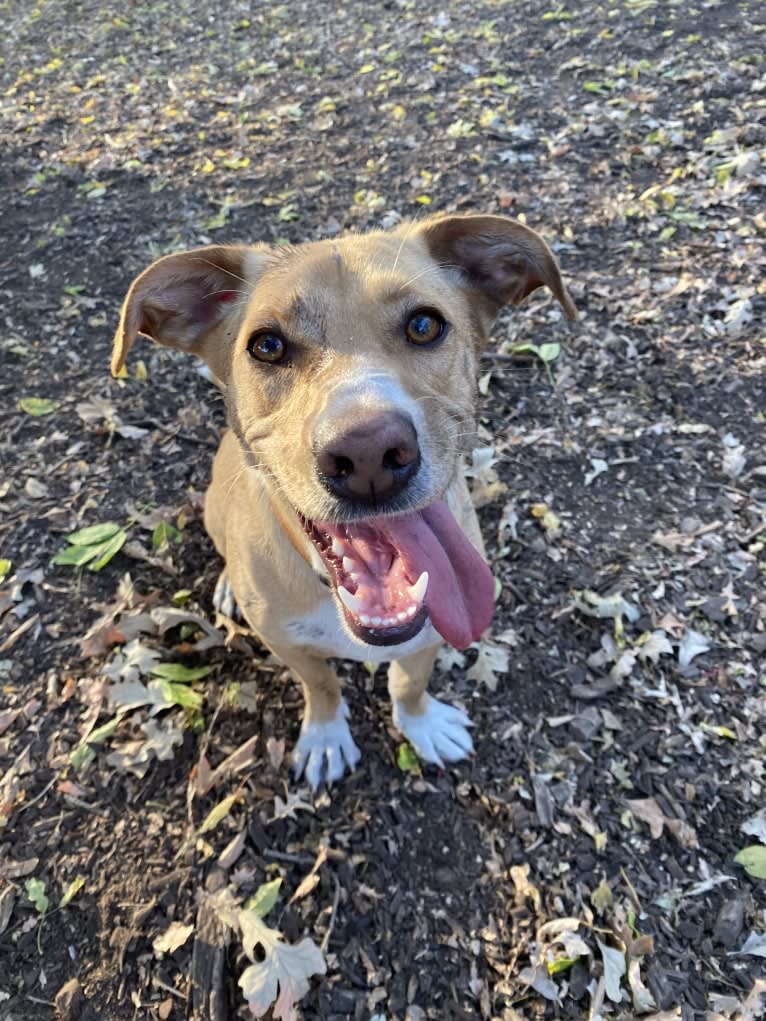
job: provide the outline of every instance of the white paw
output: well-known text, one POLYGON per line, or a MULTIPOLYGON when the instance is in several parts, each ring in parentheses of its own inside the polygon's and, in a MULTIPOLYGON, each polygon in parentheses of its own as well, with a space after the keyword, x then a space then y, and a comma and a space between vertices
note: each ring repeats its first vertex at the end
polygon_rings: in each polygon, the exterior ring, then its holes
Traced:
POLYGON ((303 722, 300 737, 292 755, 294 771, 297 779, 303 774, 313 789, 316 789, 324 778, 329 785, 339 780, 347 769, 352 770, 360 760, 361 754, 354 742, 347 721, 349 711, 345 701, 341 701, 337 716, 327 723, 303 722))
POLYGON ((473 753, 473 744, 468 728, 472 726, 471 720, 464 711, 426 695, 428 700, 426 711, 419 715, 413 715, 407 712, 400 701, 393 700, 393 722, 413 746, 420 759, 443 767, 444 761, 452 762, 460 760, 473 753))
POLYGON ((216 611, 229 618, 233 619, 238 610, 233 591, 225 569, 219 575, 213 595, 213 605, 216 611))

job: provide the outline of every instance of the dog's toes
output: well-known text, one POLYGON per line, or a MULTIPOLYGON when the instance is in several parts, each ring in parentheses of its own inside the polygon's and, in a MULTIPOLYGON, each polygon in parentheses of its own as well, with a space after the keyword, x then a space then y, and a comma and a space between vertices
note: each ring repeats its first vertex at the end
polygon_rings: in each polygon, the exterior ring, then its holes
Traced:
POLYGON ((352 770, 360 760, 361 754, 354 742, 347 722, 348 710, 346 703, 342 702, 334 720, 324 723, 304 722, 299 740, 293 752, 293 767, 297 779, 303 774, 312 788, 316 789, 323 780, 330 784, 340 779, 348 769, 352 770))
POLYGON ((423 714, 415 715, 408 713, 400 702, 395 701, 393 707, 393 720, 395 725, 406 737, 422 760, 442 766, 444 761, 453 762, 460 760, 473 753, 473 742, 468 729, 473 725, 465 712, 442 702, 428 695, 427 709, 423 714))
POLYGON ((213 605, 216 611, 229 618, 233 619, 238 610, 234 595, 227 573, 222 570, 217 581, 213 595, 213 605))

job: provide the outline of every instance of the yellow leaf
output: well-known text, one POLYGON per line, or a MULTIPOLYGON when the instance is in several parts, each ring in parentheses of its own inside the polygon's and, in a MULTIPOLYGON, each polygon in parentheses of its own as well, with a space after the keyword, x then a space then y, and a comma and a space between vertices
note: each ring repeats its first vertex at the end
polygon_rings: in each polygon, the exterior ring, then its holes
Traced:
POLYGON ((200 835, 214 829, 228 814, 233 806, 239 798, 236 794, 225 798, 209 812, 198 831, 200 835))
POLYGON ((367 74, 375 70, 375 64, 365 64, 359 69, 358 74, 367 74))
POLYGON ((207 174, 212 173, 215 169, 215 165, 208 157, 204 163, 202 167, 202 173, 207 174))

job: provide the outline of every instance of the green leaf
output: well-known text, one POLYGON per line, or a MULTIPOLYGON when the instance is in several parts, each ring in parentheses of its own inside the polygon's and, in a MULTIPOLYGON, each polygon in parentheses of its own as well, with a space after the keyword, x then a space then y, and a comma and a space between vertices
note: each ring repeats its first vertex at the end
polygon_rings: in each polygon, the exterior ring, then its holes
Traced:
POLYGON ((559 343, 545 343, 538 346, 536 354, 545 364, 555 360, 559 357, 561 348, 559 343))
POLYGON ((208 832, 218 826, 222 820, 226 817, 235 803, 238 799, 238 795, 234 794, 225 798, 216 806, 212 809, 203 822, 198 832, 201 834, 208 832))
POLYGON ((244 906, 244 910, 249 911, 255 911, 261 918, 265 918, 274 906, 278 898, 279 892, 282 882, 282 877, 276 879, 260 886, 253 896, 248 899, 244 906))
POLYGON ((159 549, 174 543, 180 543, 182 540, 182 535, 180 531, 172 525, 166 522, 160 522, 153 531, 152 538, 152 544, 155 549, 159 549))
POLYGON ((740 850, 734 857, 735 862, 742 865, 749 874, 755 878, 766 880, 766 845, 750 845, 740 850))
POLYGON ((571 958, 565 958, 567 957, 547 962, 546 967, 549 975, 551 976, 563 973, 569 970, 575 964, 579 957, 571 958))
POLYGON ((12 561, 9 559, 0 559, 0 584, 11 573, 12 567, 12 561))
POLYGON ((90 546, 73 545, 68 547, 54 557, 51 562, 53 565, 62 566, 81 566, 96 558, 103 547, 98 545, 90 546))
POLYGON ((78 772, 86 766, 93 762, 96 756, 94 752, 86 742, 77 746, 72 752, 69 757, 70 764, 74 770, 78 772))
POLYGON ((109 540, 120 531, 120 526, 113 522, 106 522, 88 526, 67 536, 67 542, 73 545, 80 546, 86 546, 104 543, 109 540))
POLYGON ((69 759, 70 765, 77 771, 94 761, 95 754, 91 746, 103 744, 115 732, 121 721, 119 715, 100 727, 96 728, 81 741, 70 754, 69 759))
POLYGON ((179 663, 162 662, 155 664, 152 668, 151 673, 155 676, 171 681, 187 684, 205 677, 211 672, 212 667, 201 667, 195 668, 187 667, 179 663))
POLYGON ((183 684, 174 683, 166 680, 162 680, 160 689, 165 700, 169 704, 175 704, 195 711, 201 709, 203 702, 203 697, 192 689, 183 684))
POLYGON ((37 397, 27 397, 19 399, 19 405, 22 410, 28 414, 35 417, 45 416, 57 410, 59 406, 59 402, 49 399, 37 397))
POLYGON ((175 606, 182 607, 186 604, 194 592, 189 589, 180 589, 171 596, 171 600, 175 606))
POLYGON ((601 95, 607 95, 610 91, 611 87, 607 82, 590 81, 583 82, 583 89, 589 92, 601 95))
POLYGON ((124 530, 120 530, 111 540, 98 548, 98 559, 89 565, 89 570, 98 571, 108 564, 119 551, 127 540, 127 534, 124 530))
POLYGON ((100 727, 94 729, 85 739, 84 743, 91 745, 99 745, 104 743, 116 730, 121 722, 121 717, 116 717, 100 727))
POLYGON ((67 887, 58 906, 60 910, 66 908, 79 891, 84 886, 86 881, 84 876, 78 875, 67 887))
POLYGON ((49 901, 45 891, 45 886, 44 882, 38 879, 32 878, 25 883, 25 891, 29 899, 34 905, 40 915, 45 916, 49 905, 49 901))
POLYGON ((397 753, 397 766, 402 772, 420 773, 420 765, 416 753, 408 743, 404 742, 398 746, 397 753))

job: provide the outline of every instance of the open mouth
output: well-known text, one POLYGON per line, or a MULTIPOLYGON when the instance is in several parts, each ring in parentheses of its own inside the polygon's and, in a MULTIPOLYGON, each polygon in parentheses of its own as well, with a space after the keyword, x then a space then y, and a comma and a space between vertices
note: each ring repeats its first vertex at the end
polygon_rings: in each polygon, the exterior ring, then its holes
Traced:
POLYGON ((465 648, 478 638, 490 623, 493 605, 494 581, 488 566, 463 533, 444 502, 437 502, 418 512, 395 517, 374 517, 348 523, 311 521, 299 514, 300 521, 323 561, 349 628, 363 642, 373 645, 391 645, 404 643, 419 633, 429 619, 445 640, 459 648, 465 648))

